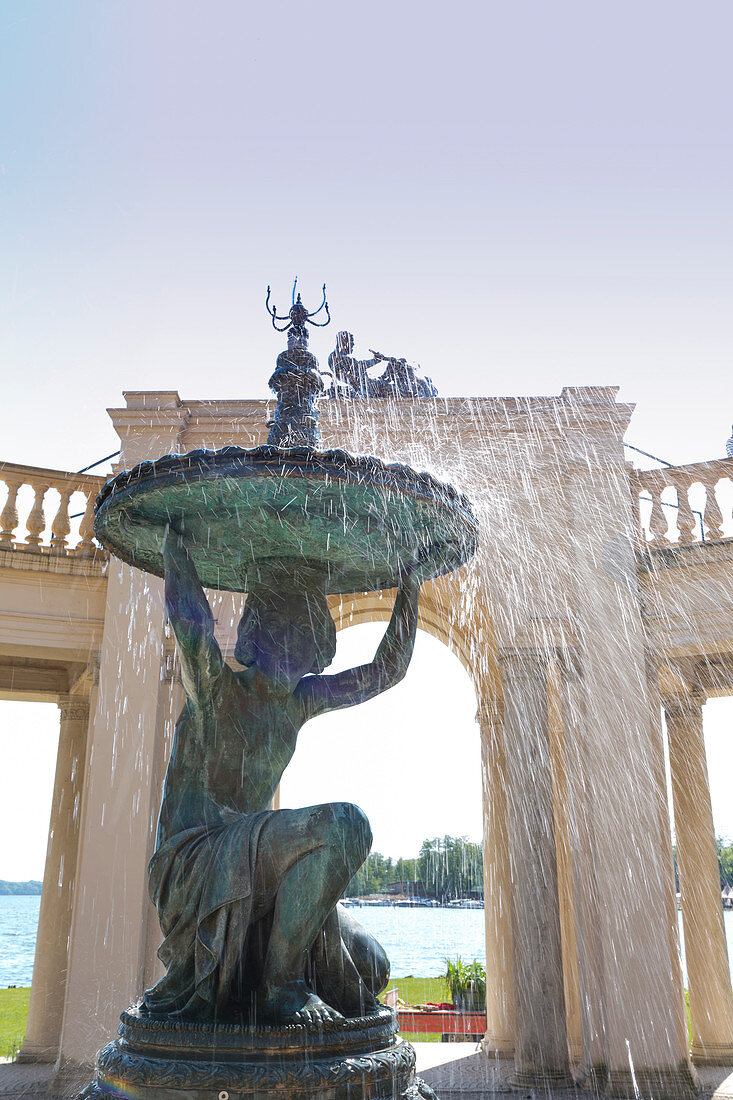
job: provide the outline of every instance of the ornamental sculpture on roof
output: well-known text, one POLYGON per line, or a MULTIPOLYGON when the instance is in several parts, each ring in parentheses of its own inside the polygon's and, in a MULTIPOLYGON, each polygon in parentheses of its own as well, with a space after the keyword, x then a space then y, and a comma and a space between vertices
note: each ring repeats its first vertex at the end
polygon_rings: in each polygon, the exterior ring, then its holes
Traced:
POLYGON ((371 360, 359 360, 353 356, 354 338, 349 331, 339 331, 336 337, 336 347, 329 356, 328 363, 332 377, 332 383, 327 395, 332 397, 393 398, 420 398, 437 396, 437 390, 431 379, 418 377, 415 369, 406 359, 385 355, 370 348, 371 360), (380 363, 387 364, 382 374, 375 377, 369 375, 369 370, 380 363))

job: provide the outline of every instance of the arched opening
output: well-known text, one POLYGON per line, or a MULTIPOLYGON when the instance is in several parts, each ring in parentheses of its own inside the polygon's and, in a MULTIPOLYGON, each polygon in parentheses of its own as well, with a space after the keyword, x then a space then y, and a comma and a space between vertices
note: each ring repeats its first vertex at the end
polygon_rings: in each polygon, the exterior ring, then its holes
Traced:
POLYGON ((37 931, 49 835, 49 826, 59 741, 59 710, 55 703, 1 700, 0 708, 0 831, 3 841, 0 851, 0 995, 3 999, 2 1014, 8 1025, 4 1028, 0 1057, 15 1057, 23 1040, 33 972, 37 931))
POLYGON ((710 791, 713 822, 718 851, 722 898, 724 909, 724 924, 729 965, 733 981, 733 801, 730 796, 731 784, 733 777, 733 736, 731 732, 731 712, 733 708, 731 696, 708 699, 703 710, 705 750, 710 791))
MULTIPOLYGON (((373 830, 372 867, 354 914, 380 941, 390 957, 393 979, 403 1000, 445 1000, 447 992, 438 979, 446 970, 446 957, 485 963, 484 915, 481 900, 481 843, 483 827, 481 753, 476 694, 472 680, 458 657, 437 637, 420 628, 409 672, 400 684, 367 703, 318 718, 301 730, 297 751, 281 782, 281 806, 347 801, 360 805, 369 818, 373 830)), ((337 658, 327 672, 336 672, 372 660, 386 624, 373 621, 339 630, 337 658)))

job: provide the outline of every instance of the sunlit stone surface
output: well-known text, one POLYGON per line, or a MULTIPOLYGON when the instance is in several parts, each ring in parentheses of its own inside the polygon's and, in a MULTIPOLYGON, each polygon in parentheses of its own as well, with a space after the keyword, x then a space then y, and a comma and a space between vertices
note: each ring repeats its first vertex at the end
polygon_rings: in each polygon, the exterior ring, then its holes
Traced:
POLYGON ((125 470, 104 487, 95 506, 95 535, 106 549, 141 571, 164 575, 167 618, 174 635, 186 700, 175 729, 163 790, 155 847, 147 872, 164 939, 157 953, 167 971, 122 1020, 119 1038, 97 1054, 95 1078, 84 1098, 138 1096, 156 1100, 214 1093, 264 1099, 295 1092, 306 1100, 364 1100, 433 1095, 414 1078, 414 1051, 396 1036, 396 1013, 376 1000, 388 980, 389 965, 381 945, 338 901, 371 849, 370 825, 360 808, 341 802, 297 809, 274 808, 275 795, 302 725, 318 715, 369 700, 397 683, 406 673, 415 643, 420 583, 463 566, 475 552, 478 529, 467 500, 426 474, 337 451, 317 451, 317 362, 307 350, 309 316, 298 297, 289 314, 288 351, 280 354, 271 384, 279 400, 266 448, 192 452, 125 470), (391 619, 372 663, 324 676, 335 654, 336 633, 326 596, 394 585, 398 588, 391 619), (238 671, 227 665, 215 636, 214 616, 202 585, 247 594, 234 654, 238 671))
MULTIPOLYGON (((513 958, 512 908, 524 904, 521 874, 513 865, 508 824, 533 796, 536 768, 551 771, 565 1014, 572 1074, 620 1093, 677 1097, 692 1083, 680 973, 659 702, 733 692, 733 558, 730 495, 733 459, 638 474, 625 463, 622 441, 633 407, 616 403, 614 388, 580 387, 550 397, 323 402, 320 412, 321 448, 340 447, 429 470, 471 497, 484 533, 475 560, 462 574, 423 584, 419 623, 459 654, 476 685, 483 759, 488 997, 487 1057, 514 1052, 527 1024, 516 1008, 517 981, 533 962, 513 958), (505 665, 524 649, 547 664, 548 739, 531 760, 528 745, 507 746, 505 665), (522 786, 507 785, 506 749, 515 753, 511 773, 522 786), (705 514, 705 544, 701 542, 698 512, 705 514)), ((64 1013, 60 1048, 62 1065, 89 1064, 116 1028, 120 1006, 135 1000, 159 977, 157 920, 146 895, 146 872, 172 729, 182 698, 177 662, 164 628, 162 585, 92 551, 91 509, 101 478, 7 465, 0 476, 11 486, 1 523, 3 685, 10 697, 55 699, 71 691, 90 702, 87 760, 80 782, 78 859, 68 937, 68 972, 56 976, 64 1013), (45 498, 49 525, 35 544, 25 533, 21 485, 45 498), (85 510, 81 544, 69 536, 68 514, 85 510)), ((264 444, 275 402, 182 400, 175 392, 127 393, 123 407, 109 411, 122 445, 121 468, 178 451, 264 444)), ((693 1029, 721 1061, 733 1065, 729 985, 691 990, 693 1029)), ((385 617, 385 602, 375 593, 328 599, 338 627, 385 617)), ((221 651, 231 660, 241 606, 233 595, 212 597, 221 651)), ((698 813, 688 823, 695 850, 712 852, 714 839, 698 813)), ((709 897, 710 911, 695 920, 715 933, 717 900, 709 897)), ((725 944, 715 941, 710 956, 726 958, 725 944)), ((694 752, 679 777, 699 767, 694 752)), ((542 1073, 546 1054, 539 1050, 536 1069, 542 1073)))

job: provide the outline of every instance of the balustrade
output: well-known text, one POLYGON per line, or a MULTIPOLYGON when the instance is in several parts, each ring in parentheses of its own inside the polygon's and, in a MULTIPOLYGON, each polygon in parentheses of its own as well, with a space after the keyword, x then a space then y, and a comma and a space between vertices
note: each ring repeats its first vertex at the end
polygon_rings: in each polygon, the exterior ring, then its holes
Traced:
POLYGON ((652 548, 717 541, 733 536, 733 459, 729 458, 677 467, 646 471, 634 471, 632 477, 641 506, 646 503, 646 520, 642 520, 642 508, 637 511, 642 536, 652 548))
POLYGON ((93 539, 94 500, 106 478, 89 474, 77 474, 2 462, 0 466, 0 481, 7 488, 7 498, 0 514, 0 549, 60 556, 86 557, 105 553, 93 539), (32 491, 33 499, 29 510, 19 508, 19 496, 26 487, 32 491), (77 518, 80 522, 76 530, 74 523, 77 518), (77 506, 79 495, 84 498, 77 506))
MULTIPOLYGON (((5 485, 7 494, 0 516, 0 549, 80 557, 103 553, 93 537, 93 501, 106 478, 87 473, 79 474, 0 462, 0 483, 5 485), (26 486, 33 492, 31 508, 19 508, 19 495, 26 486), (77 506, 73 500, 80 493, 85 500, 77 506), (77 529, 73 524, 75 519, 81 520, 77 529)), ((716 541, 733 536, 733 458, 676 467, 632 473, 636 516, 642 536, 652 548, 716 541)))

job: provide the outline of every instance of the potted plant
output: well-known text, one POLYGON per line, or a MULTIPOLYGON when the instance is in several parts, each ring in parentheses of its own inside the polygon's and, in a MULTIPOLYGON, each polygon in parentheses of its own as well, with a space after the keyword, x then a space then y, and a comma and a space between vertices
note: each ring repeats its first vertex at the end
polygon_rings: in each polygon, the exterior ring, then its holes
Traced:
POLYGON ((456 1009, 463 1012, 485 1012, 486 998, 486 975, 485 968, 476 960, 468 964, 459 957, 454 960, 446 959, 446 970, 444 977, 449 987, 452 1001, 456 1009))

